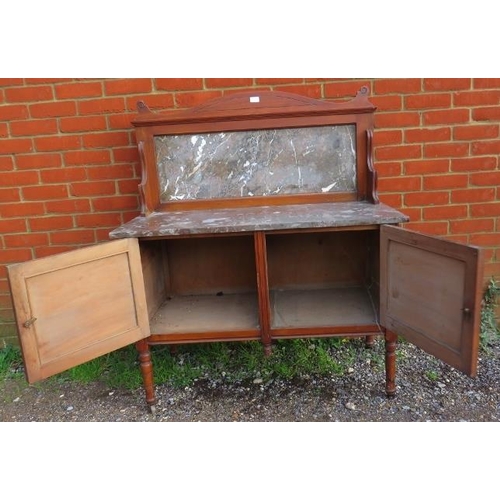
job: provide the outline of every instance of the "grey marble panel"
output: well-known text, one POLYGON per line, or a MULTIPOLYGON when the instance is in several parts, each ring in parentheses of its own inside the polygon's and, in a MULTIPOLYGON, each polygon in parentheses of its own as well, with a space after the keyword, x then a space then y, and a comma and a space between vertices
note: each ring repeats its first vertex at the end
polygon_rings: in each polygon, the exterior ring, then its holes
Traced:
POLYGON ((192 135, 172 135, 155 137, 156 158, 159 180, 160 202, 273 195, 356 191, 356 133, 354 124, 316 127, 211 133, 192 135))
POLYGON ((113 239, 135 237, 163 237, 198 234, 237 233, 246 232, 339 227, 380 224, 394 224, 408 221, 408 216, 384 204, 374 204, 362 201, 348 202, 254 207, 164 212, 155 212, 146 217, 138 217, 112 231, 109 237, 113 239))

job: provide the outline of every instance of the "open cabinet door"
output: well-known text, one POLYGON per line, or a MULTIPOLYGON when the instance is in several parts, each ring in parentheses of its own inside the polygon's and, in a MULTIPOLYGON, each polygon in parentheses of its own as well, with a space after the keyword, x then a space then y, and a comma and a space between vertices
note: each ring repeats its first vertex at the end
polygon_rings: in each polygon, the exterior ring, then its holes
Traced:
POLYGON ((122 239, 9 266, 8 273, 27 379, 32 383, 53 375, 149 336, 149 325, 138 241, 134 239, 122 239))
POLYGON ((381 226, 380 281, 381 285, 380 314, 382 326, 470 376, 475 376, 477 367, 482 291, 482 256, 479 248, 465 245, 391 226, 381 226))

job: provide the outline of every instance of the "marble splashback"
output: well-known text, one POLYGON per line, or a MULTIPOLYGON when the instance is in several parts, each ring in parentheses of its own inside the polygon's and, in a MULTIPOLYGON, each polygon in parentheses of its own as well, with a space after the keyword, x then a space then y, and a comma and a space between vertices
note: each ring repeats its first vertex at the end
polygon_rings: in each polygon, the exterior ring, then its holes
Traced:
POLYGON ((161 202, 243 197, 356 191, 356 132, 354 124, 316 127, 209 133, 190 135, 169 135, 155 137, 156 159, 159 181, 161 202))

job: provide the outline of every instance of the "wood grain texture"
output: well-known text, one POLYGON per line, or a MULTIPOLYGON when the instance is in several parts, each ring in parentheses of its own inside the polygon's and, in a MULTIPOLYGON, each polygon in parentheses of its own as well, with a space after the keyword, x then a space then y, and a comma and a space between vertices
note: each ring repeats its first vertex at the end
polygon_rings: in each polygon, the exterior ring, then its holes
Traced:
POLYGON ((369 247, 368 242, 371 231, 346 231, 342 232, 299 233, 283 235, 267 234, 267 248, 269 275, 269 284, 271 289, 288 289, 323 288, 331 286, 346 286, 363 285, 368 281, 369 247))
POLYGON ((243 236, 227 236, 223 238, 189 238, 164 241, 170 275, 170 285, 169 294, 174 295, 195 295, 206 294, 248 292, 256 290, 255 258, 253 237, 249 235, 243 236))
MULTIPOLYGON (((367 163, 372 147, 366 132, 373 129, 373 115, 375 107, 368 99, 368 89, 363 87, 351 101, 338 103, 309 98, 289 93, 273 91, 256 91, 229 95, 210 101, 192 109, 175 111, 168 113, 153 113, 142 104, 139 112, 132 121, 135 128, 137 141, 140 146, 142 175, 140 190, 143 215, 148 215, 156 211, 179 210, 181 205, 183 210, 194 210, 202 208, 231 207, 242 205, 243 201, 227 196, 212 197, 204 200, 180 201, 162 201, 160 185, 167 186, 166 182, 159 182, 159 164, 158 149, 155 145, 156 138, 172 136, 186 137, 188 146, 193 141, 193 149, 197 137, 201 134, 257 131, 309 129, 313 127, 350 126, 355 130, 355 152, 356 189, 333 193, 326 192, 316 195, 323 201, 340 201, 350 199, 375 201, 377 196, 372 191, 376 186, 372 174, 369 181, 367 163)), ((305 191, 290 195, 281 195, 248 197, 246 203, 255 206, 264 206, 270 203, 287 204, 304 203, 305 191)), ((197 162, 196 170, 207 165, 197 162)), ((230 150, 228 157, 237 153, 230 150)), ((178 175, 169 180, 174 183, 178 175)), ((171 158, 168 152, 163 158, 171 158)))
POLYGON ((144 105, 132 121, 133 126, 186 124, 220 122, 228 119, 242 121, 246 124, 253 119, 279 117, 300 117, 306 115, 318 116, 325 115, 345 115, 363 113, 373 113, 375 107, 368 99, 368 88, 363 86, 352 100, 345 102, 337 102, 323 101, 296 94, 280 91, 269 92, 256 89, 251 91, 238 92, 208 101, 188 110, 180 110, 167 113, 153 113, 144 105))
POLYGON ((256 232, 254 238, 256 261, 256 273, 259 304, 259 311, 261 330, 261 337, 266 353, 270 352, 271 341, 270 328, 271 306, 270 307, 269 285, 268 262, 267 258, 266 237, 265 233, 261 232, 256 232))
POLYGON ((140 242, 141 263, 148 310, 148 317, 151 318, 166 299, 170 287, 169 272, 164 255, 162 242, 157 240, 152 241, 144 240, 140 242))
POLYGON ((9 277, 12 289, 20 340, 26 367, 28 381, 32 383, 149 336, 148 314, 141 267, 138 241, 132 239, 106 243, 8 267, 9 277))
POLYGON ((203 295, 173 296, 162 305, 151 320, 150 330, 154 334, 163 334, 167 336, 171 334, 194 333, 204 334, 210 332, 234 332, 240 330, 259 330, 259 321, 257 297, 257 293, 247 293, 245 294, 203 295))
POLYGON ((381 231, 381 324, 385 327, 472 377, 476 374, 479 337, 481 298, 482 255, 480 249, 390 226, 382 226, 381 231))
POLYGON ((272 320, 272 328, 306 328, 363 325, 375 325, 377 321, 375 307, 367 290, 362 287, 339 287, 335 288, 304 290, 298 290, 276 291, 271 294, 272 320))

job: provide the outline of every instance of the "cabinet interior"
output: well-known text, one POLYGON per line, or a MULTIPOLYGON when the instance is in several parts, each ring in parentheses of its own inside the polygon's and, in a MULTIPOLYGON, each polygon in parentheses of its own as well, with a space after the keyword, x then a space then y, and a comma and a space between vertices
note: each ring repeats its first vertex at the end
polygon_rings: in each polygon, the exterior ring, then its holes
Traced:
POLYGON ((378 322, 378 231, 372 230, 350 231, 315 232, 288 234, 272 234, 267 236, 267 249, 271 318, 271 328, 277 329, 319 327, 344 327, 350 325, 372 325, 378 322))
POLYGON ((259 322, 253 235, 245 235, 149 241, 141 242, 141 252, 151 332, 153 334, 170 334, 224 331, 259 330, 259 322))
MULTIPOLYGON (((254 330, 257 334, 260 328, 256 262, 254 235, 220 236, 147 241, 141 242, 141 255, 151 332, 154 335, 254 330)), ((270 329, 345 327, 352 325, 375 325, 379 317, 378 238, 378 230, 338 231, 266 235, 266 253, 268 290, 263 291, 269 298, 269 310, 263 313, 270 315, 270 329)))

